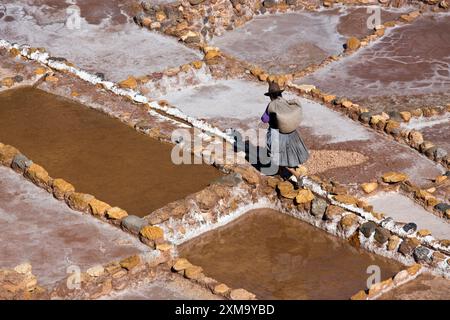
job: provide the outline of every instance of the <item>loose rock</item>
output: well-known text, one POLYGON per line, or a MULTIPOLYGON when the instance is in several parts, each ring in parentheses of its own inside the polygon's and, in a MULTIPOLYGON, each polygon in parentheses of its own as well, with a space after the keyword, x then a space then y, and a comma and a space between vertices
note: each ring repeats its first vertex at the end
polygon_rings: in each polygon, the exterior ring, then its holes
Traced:
POLYGON ((235 289, 231 291, 230 296, 231 300, 253 300, 257 297, 255 295, 251 293, 244 289, 235 289))
POLYGON ((116 220, 120 220, 128 216, 128 213, 124 210, 118 207, 113 207, 106 210, 106 216, 110 219, 116 220))
POLYGON ((369 221, 362 224, 359 229, 363 235, 367 238, 368 238, 374 233, 376 228, 377 228, 377 224, 376 223, 372 221, 369 221))
POLYGON ((325 200, 321 198, 316 198, 312 201, 311 214, 317 217, 322 217, 324 214, 326 210, 328 205, 326 201, 327 200, 325 200))
POLYGON ((60 178, 58 178, 53 180, 52 185, 53 193, 54 197, 60 200, 62 200, 66 198, 72 193, 76 190, 75 189, 73 185, 60 178))

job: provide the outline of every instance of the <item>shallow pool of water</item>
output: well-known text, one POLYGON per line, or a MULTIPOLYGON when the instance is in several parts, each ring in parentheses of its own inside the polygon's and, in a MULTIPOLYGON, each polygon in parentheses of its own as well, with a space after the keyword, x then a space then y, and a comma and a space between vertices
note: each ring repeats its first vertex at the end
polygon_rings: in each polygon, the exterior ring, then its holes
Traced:
POLYGON ((251 211, 227 226, 207 233, 180 246, 180 256, 188 258, 191 262, 204 268, 206 274, 235 288, 242 287, 256 294, 258 299, 347 299, 360 290, 365 289, 368 277, 367 268, 374 265, 380 267, 382 280, 391 276, 401 269, 401 265, 397 262, 354 248, 347 243, 299 220, 270 209, 260 209, 251 211))
POLYGON ((37 89, 26 88, 2 93, 0 97, 0 139, 2 143, 13 145, 35 162, 43 166, 53 178, 63 178, 73 184, 78 191, 92 194, 101 200, 123 208, 131 214, 143 216, 162 206, 206 187, 209 182, 220 175, 219 171, 207 165, 174 165, 171 158, 172 145, 164 144, 137 132, 130 127, 95 110, 90 109, 82 105, 37 89))

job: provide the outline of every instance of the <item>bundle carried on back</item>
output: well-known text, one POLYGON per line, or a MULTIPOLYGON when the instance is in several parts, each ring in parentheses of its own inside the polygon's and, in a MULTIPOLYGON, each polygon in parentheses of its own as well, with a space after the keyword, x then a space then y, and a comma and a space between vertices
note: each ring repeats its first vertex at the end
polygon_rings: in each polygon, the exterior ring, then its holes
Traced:
POLYGON ((292 132, 298 128, 303 118, 302 107, 299 101, 293 100, 287 100, 281 97, 279 97, 269 103, 267 110, 270 118, 269 122, 271 127, 279 130, 279 132, 286 134, 292 132))

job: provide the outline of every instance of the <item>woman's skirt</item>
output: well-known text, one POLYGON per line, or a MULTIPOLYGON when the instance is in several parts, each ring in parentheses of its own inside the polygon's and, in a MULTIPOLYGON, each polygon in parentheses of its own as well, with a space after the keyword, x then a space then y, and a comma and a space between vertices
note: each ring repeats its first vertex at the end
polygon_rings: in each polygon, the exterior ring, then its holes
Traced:
POLYGON ((296 167, 306 162, 309 157, 309 153, 303 140, 296 130, 288 134, 280 133, 278 129, 269 128, 267 132, 267 142, 268 154, 270 157, 273 164, 285 167, 296 167))

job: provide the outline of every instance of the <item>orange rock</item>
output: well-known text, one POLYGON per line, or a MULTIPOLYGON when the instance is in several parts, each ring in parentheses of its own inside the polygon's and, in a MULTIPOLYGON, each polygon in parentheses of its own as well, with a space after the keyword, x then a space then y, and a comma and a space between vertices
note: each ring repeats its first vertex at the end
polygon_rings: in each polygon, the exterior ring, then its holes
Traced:
POLYGON ((189 266, 191 267, 187 267, 184 271, 184 276, 189 279, 197 279, 203 275, 203 268, 202 268, 199 266, 189 266))
POLYGON ((162 229, 160 227, 156 226, 144 226, 140 231, 140 235, 147 239, 152 240, 156 240, 163 239, 164 237, 164 233, 162 229))
POLYGON ((46 81, 54 83, 58 82, 59 80, 56 76, 50 75, 48 75, 45 79, 46 81))
POLYGON ((352 227, 355 226, 358 220, 358 216, 355 214, 351 213, 347 215, 346 215, 340 220, 339 224, 342 229, 347 229, 352 227))
POLYGON ((51 190, 52 181, 48 173, 45 169, 38 165, 34 163, 33 162, 26 170, 24 174, 24 176, 31 180, 32 182, 41 187, 51 190))
POLYGON ((216 294, 223 295, 227 294, 230 290, 230 288, 225 284, 221 283, 221 284, 216 285, 213 290, 213 293, 216 294))
POLYGON ((94 198, 94 199, 89 202, 89 206, 91 214, 98 216, 104 216, 111 207, 110 205, 104 202, 94 198))
POLYGON ((300 190, 299 190, 297 195, 296 195, 295 199, 298 204, 303 204, 311 202, 315 197, 311 190, 307 189, 302 189, 300 190))
POLYGON ((128 271, 134 268, 139 264, 141 260, 139 256, 140 255, 134 255, 124 259, 120 262, 120 266, 128 271))
POLYGON ((107 209, 106 214, 106 215, 109 219, 120 220, 128 216, 128 213, 124 210, 118 207, 114 207, 107 209))
POLYGON ((332 102, 335 98, 336 100, 336 96, 334 95, 325 95, 323 96, 323 100, 325 103, 329 103, 332 102))
POLYGON ((448 179, 448 176, 442 175, 444 176, 438 176, 435 178, 435 182, 439 184, 443 182, 448 179))
POLYGON ((423 267, 419 264, 415 264, 410 267, 406 269, 409 274, 412 275, 412 276, 417 274, 422 268, 423 267))
POLYGON ((417 233, 419 235, 422 237, 429 236, 427 235, 431 235, 431 231, 430 231, 427 229, 420 229, 422 230, 418 230, 417 233))
POLYGON ((72 192, 66 200, 68 204, 72 209, 80 211, 87 212, 89 208, 89 202, 93 200, 94 196, 87 194, 75 192, 72 192))
POLYGON ((360 291, 351 297, 351 300, 367 300, 368 296, 365 292, 365 291, 362 290, 360 291))
POLYGON ((14 147, 9 145, 5 145, 1 143, 0 144, 0 164, 10 167, 15 156, 20 153, 19 150, 14 147))
POLYGON ((34 72, 37 75, 42 75, 46 73, 47 71, 46 69, 42 67, 39 67, 35 69, 34 72))
POLYGON ((344 195, 338 195, 334 196, 334 199, 339 202, 346 204, 352 205, 356 205, 358 203, 358 199, 352 196, 343 194, 344 195))
POLYGON ((235 289, 231 291, 230 296, 231 300, 253 300, 257 297, 252 293, 251 293, 244 289, 235 289))
POLYGON ((121 88, 132 89, 136 89, 138 84, 137 85, 137 81, 133 76, 129 76, 127 79, 120 82, 119 85, 121 88))
POLYGON ((262 69, 256 66, 255 66, 251 68, 250 69, 250 73, 255 76, 258 76, 264 72, 262 69))
POLYGON ((365 183, 361 184, 361 188, 362 188, 364 192, 368 194, 374 191, 378 188, 378 183, 376 182, 368 182, 370 183, 365 183))
POLYGON ((74 186, 63 179, 58 178, 53 180, 52 184, 53 194, 56 198, 62 200, 69 196, 69 195, 75 191, 75 190, 74 186))
POLYGON ((1 80, 1 85, 9 88, 13 86, 14 84, 14 79, 10 77, 7 77, 1 80))
POLYGON ((411 112, 405 111, 401 112, 399 112, 399 113, 401 117, 405 122, 409 122, 412 116, 411 112))
POLYGON ((210 60, 214 58, 219 57, 221 54, 219 50, 208 50, 210 51, 206 52, 205 57, 206 60, 210 60))
POLYGON ((199 60, 192 62, 192 66, 193 65, 195 69, 201 69, 201 68, 203 64, 203 62, 199 60))
POLYGON ((350 37, 347 41, 347 50, 355 50, 359 48, 361 44, 359 39, 355 37, 350 37))
POLYGON ((387 183, 395 183, 402 182, 408 179, 408 177, 407 175, 403 173, 393 172, 387 172, 389 173, 385 173, 382 177, 382 180, 387 183))
POLYGON ((175 262, 172 267, 173 270, 177 272, 183 271, 188 268, 193 266, 187 259, 183 258, 178 258, 175 262))

